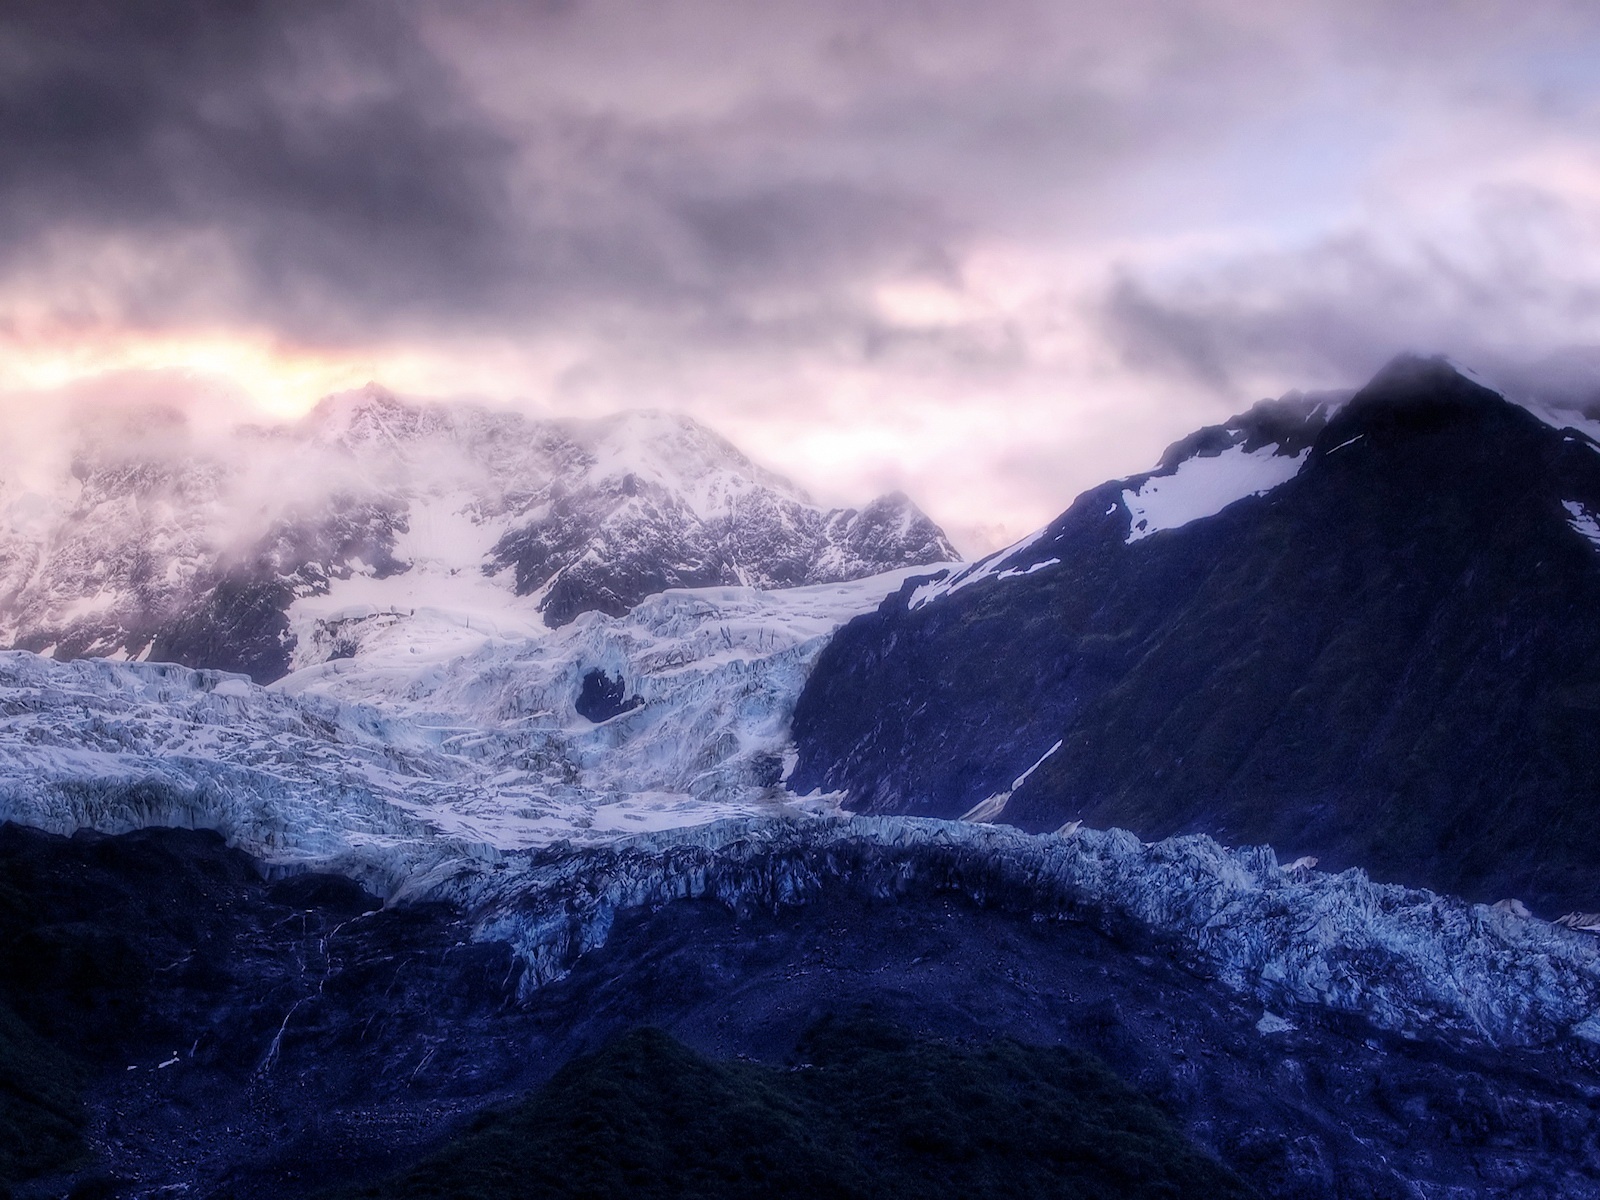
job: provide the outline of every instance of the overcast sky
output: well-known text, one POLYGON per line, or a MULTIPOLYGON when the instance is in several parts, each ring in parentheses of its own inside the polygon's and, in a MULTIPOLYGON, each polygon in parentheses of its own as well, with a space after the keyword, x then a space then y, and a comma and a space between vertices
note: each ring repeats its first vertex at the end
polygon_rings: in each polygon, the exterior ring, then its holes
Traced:
POLYGON ((1095 481, 1149 467, 1169 440, 1270 394, 1357 384, 1397 351, 1444 352, 1522 386, 1600 391, 1600 7, 1591 0, 1338 0, 1330 3, 861 0, 592 3, 91 2, 10 0, 0 14, 0 400, 16 419, 63 389, 163 393, 295 413, 326 392, 376 379, 406 394, 474 397, 562 415, 651 406, 691 412, 831 502, 903 487, 973 553, 1026 533, 1095 481))

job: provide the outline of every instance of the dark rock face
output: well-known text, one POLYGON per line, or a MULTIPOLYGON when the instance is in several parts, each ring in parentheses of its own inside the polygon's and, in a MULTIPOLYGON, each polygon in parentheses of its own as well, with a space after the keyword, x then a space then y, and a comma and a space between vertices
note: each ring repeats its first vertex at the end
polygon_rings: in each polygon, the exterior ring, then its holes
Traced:
POLYGON ((580 693, 575 705, 578 714, 597 724, 641 706, 644 702, 639 696, 626 697, 626 681, 620 677, 614 680, 603 670, 597 669, 588 672, 583 678, 580 693))
POLYGON ((1581 528, 1600 508, 1600 453, 1587 434, 1554 429, 1436 361, 1400 360, 1330 418, 1259 409, 1278 429, 1224 433, 1311 446, 1295 478, 1202 520, 1132 540, 1122 481, 1091 490, 1010 562, 1013 578, 986 578, 913 607, 914 585, 841 630, 822 656, 797 707, 795 790, 844 789, 857 811, 955 816, 1000 793, 1001 820, 1038 831, 1072 819, 1131 829, 1148 839, 1202 831, 1234 844, 1268 842, 1280 851, 1484 900, 1517 895, 1548 912, 1600 907, 1600 760, 1592 734, 1600 703, 1600 551, 1581 528))
POLYGON ((148 644, 150 659, 161 662, 204 664, 216 669, 245 674, 258 681, 276 680, 288 672, 292 642, 285 611, 293 598, 292 588, 275 578, 254 578, 244 572, 225 578, 201 594, 191 608, 156 628, 148 644))
POLYGON ((514 569, 518 595, 527 595, 551 585, 541 604, 546 625, 563 626, 585 611, 599 611, 611 616, 622 616, 646 596, 675 587, 704 587, 733 581, 728 562, 688 507, 670 494, 640 496, 641 489, 631 475, 593 494, 563 496, 552 503, 547 516, 506 534, 492 550, 489 570, 514 569))
MULTIPOLYGON (((565 1062, 643 1024, 657 1026, 702 1055, 788 1064, 819 1019, 865 1012, 917 1035, 987 1043, 1000 1036, 1091 1053, 1164 1109, 1181 1130, 1267 1196, 1362 1198, 1422 1194, 1558 1198, 1600 1196, 1600 1077, 1580 1040, 1542 1051, 1464 1047, 1384 1033, 1351 1016, 1307 1009, 1263 1033, 1259 1003, 1208 978, 1160 938, 1122 921, 1035 919, 998 893, 981 903, 930 884, 889 899, 840 881, 812 895, 741 912, 705 899, 621 911, 606 942, 561 978, 515 1003, 520 967, 506 944, 472 942, 462 915, 441 904, 379 910, 350 882, 303 875, 272 882, 212 834, 168 830, 66 839, 0 826, 0 996, 39 1032, 87 1062, 88 1143, 96 1158, 75 1177, 104 1179, 106 1196, 150 1195, 166 1187, 206 1196, 291 1197, 372 1179, 416 1160, 490 1104, 502 1104, 544 1083, 565 1062)), ((19 1189, 18 1196, 60 1196, 72 1181, 61 1176, 19 1189)))
POLYGON ((907 497, 897 493, 881 498, 863 510, 823 510, 768 489, 739 495, 726 515, 704 520, 673 492, 629 475, 556 498, 542 517, 505 534, 492 550, 486 571, 513 570, 519 596, 545 591, 539 605, 547 626, 561 627, 586 610, 621 616, 647 596, 669 589, 736 585, 779 588, 855 579, 904 566, 953 560, 957 555, 943 534, 907 497))
MULTIPOLYGON (((254 862, 212 833, 155 829, 114 837, 86 834, 60 838, 9 825, 0 826, 0 995, 33 1030, 85 1064, 90 1158, 77 1177, 104 1180, 102 1195, 125 1197, 181 1182, 197 1195, 306 1195, 354 1169, 377 1168, 460 1113, 540 1078, 522 1059, 528 1020, 501 1021, 518 970, 504 946, 468 945, 459 918, 440 905, 386 912, 348 879, 302 875, 269 882, 254 862)), ((18 1194, 59 1197, 68 1187, 58 1180, 18 1194)))

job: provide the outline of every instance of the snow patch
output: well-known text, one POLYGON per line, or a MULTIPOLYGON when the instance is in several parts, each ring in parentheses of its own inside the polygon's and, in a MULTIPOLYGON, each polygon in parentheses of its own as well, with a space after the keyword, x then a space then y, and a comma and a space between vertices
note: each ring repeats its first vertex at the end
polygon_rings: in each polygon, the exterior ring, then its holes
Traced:
POLYGON ((1002 814, 1011 797, 1039 767, 1060 749, 1063 744, 1062 740, 1057 740, 1037 761, 1014 780, 1010 788, 990 796, 976 805, 961 817, 962 821, 976 823, 995 823, 1002 814))
POLYGON ((1292 479, 1304 464, 1310 450, 1292 456, 1275 453, 1272 445, 1250 453, 1235 445, 1215 456, 1188 458, 1171 475, 1151 476, 1136 488, 1124 490, 1121 498, 1130 515, 1130 529, 1126 540, 1128 545, 1160 531, 1174 529, 1218 513, 1230 505, 1249 496, 1263 494, 1292 479))
MULTIPOLYGON (((1005 564, 1018 557, 1045 537, 1050 527, 1045 525, 1017 542, 970 564, 944 564, 952 571, 945 578, 920 585, 910 596, 909 607, 915 609, 946 595, 987 579, 1010 579, 1058 564, 1061 560, 1054 558, 1020 567, 1004 568, 1005 564)), ((926 572, 936 570, 935 566, 923 568, 926 572)))
POLYGON ((1573 529, 1598 548, 1600 548, 1600 520, 1581 503, 1576 501, 1563 501, 1563 507, 1569 514, 1569 523, 1573 529))

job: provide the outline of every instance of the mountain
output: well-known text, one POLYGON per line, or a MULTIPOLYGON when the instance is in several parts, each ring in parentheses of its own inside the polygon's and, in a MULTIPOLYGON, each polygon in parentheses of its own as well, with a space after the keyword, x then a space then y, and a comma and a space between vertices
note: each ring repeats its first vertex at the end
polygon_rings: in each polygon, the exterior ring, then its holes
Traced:
POLYGON ((1483 900, 1515 895, 1548 912, 1600 906, 1600 753, 1600 448, 1594 423, 1525 410, 1440 360, 1402 358, 1346 402, 1291 396, 1179 443, 1153 472, 1093 488, 1035 537, 966 569, 910 581, 877 611, 847 624, 822 653, 795 710, 798 759, 790 787, 841 792, 853 811, 961 816, 1047 831, 1072 820, 1131 829, 1146 839, 1203 831, 1232 844, 1256 843, 1483 900))
MULTIPOLYGON (((85 517, 59 540, 62 509, 41 501, 7 510, 36 537, 12 545, 107 583, 68 607, 75 620, 104 622, 165 595, 218 597, 228 569, 243 608, 264 594, 291 670, 267 687, 246 676, 174 664, 0 653, 0 1186, 18 1195, 396 1196, 625 1160, 632 1183, 682 1184, 681 1159, 717 1176, 702 1190, 726 1195, 798 1169, 805 1188, 876 1194, 871 1172, 1050 1193, 1073 1177, 1116 1175, 1099 1193, 1214 1194, 1226 1171, 1261 1195, 1599 1197, 1600 942, 1520 906, 1470 903, 1539 854, 1577 880, 1586 839, 1597 444, 1581 428, 1556 427, 1434 362, 1400 362, 1356 396, 1290 397, 1202 431, 1175 447, 1154 471, 1095 489, 1039 535, 984 561, 766 591, 746 583, 671 589, 549 626, 561 578, 619 595, 626 572, 688 539, 758 578, 781 561, 827 574, 916 529, 869 513, 720 523, 780 487, 699 431, 655 416, 560 429, 464 410, 347 396, 292 428, 204 438, 143 419, 81 459, 85 517), (1372 864, 1385 881, 1289 861, 1306 852, 1372 864), (1407 885, 1428 875, 1467 881, 1468 900, 1407 885), (840 802, 968 818, 840 813, 840 802)), ((213 621, 217 647, 238 649, 242 626, 213 621)))
POLYGON ((752 462, 725 440, 687 417, 639 412, 589 421, 539 420, 467 405, 413 405, 371 386, 325 400, 297 424, 203 437, 176 414, 161 409, 91 413, 67 464, 47 479, 21 476, 0 482, 0 644, 67 659, 88 656, 148 659, 243 672, 262 683, 309 664, 353 653, 368 620, 444 612, 458 625, 522 635, 563 626, 585 611, 623 615, 647 596, 667 589, 737 584, 768 588, 851 580, 899 567, 956 559, 945 535, 902 494, 884 496, 860 509, 825 510, 781 477, 752 462))

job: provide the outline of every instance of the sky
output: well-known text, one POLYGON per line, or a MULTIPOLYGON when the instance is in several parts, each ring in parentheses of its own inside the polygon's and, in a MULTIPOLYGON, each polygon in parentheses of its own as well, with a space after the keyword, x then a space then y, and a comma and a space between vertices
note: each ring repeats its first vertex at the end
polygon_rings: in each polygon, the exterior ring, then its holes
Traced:
POLYGON ((1589 0, 1120 1, 762 0, 631 3, 305 0, 10 0, 0 12, 0 414, 16 440, 46 411, 83 399, 166 398, 205 421, 295 416, 325 394, 375 380, 407 396, 468 399, 566 417, 650 406, 693 414, 831 504, 904 489, 973 554, 1023 536, 1099 480, 1148 468, 1177 436, 1288 390, 1355 387, 1397 352, 1447 353, 1511 387, 1562 401, 1600 395, 1600 6, 1589 0))

